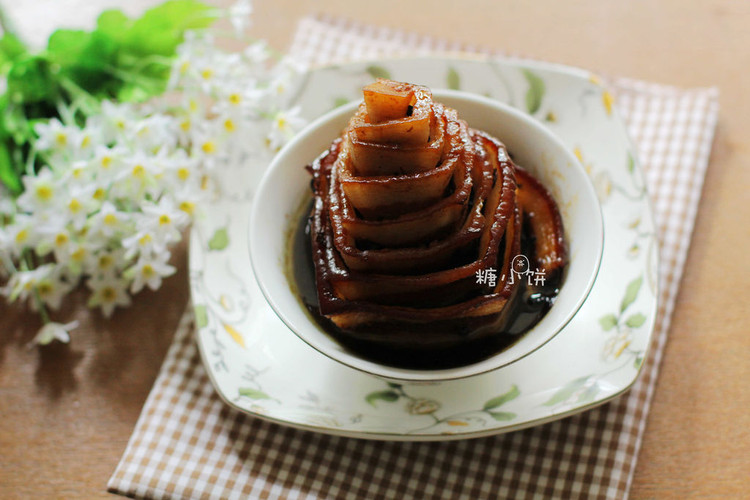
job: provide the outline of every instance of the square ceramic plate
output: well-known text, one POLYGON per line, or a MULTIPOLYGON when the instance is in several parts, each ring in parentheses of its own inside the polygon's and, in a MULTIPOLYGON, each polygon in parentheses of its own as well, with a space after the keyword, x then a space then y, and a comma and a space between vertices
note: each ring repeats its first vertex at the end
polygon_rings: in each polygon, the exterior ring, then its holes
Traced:
POLYGON ((293 100, 310 120, 347 101, 359 99, 362 87, 379 76, 440 88, 458 89, 494 98, 518 108, 540 120, 567 145, 583 163, 599 194, 604 221, 604 248, 600 271, 588 298, 573 319, 552 341, 522 360, 492 372, 460 380, 429 384, 391 383, 334 362, 307 345, 283 324, 262 296, 250 266, 246 237, 249 211, 254 189, 268 158, 248 159, 255 163, 242 172, 224 170, 222 196, 193 227, 190 245, 190 280, 197 327, 197 338, 204 364, 219 395, 232 406, 251 415, 286 425, 326 433, 374 439, 411 440, 439 440, 482 436, 511 431, 551 421, 592 408, 626 391, 636 379, 651 339, 657 306, 657 241, 643 178, 623 123, 614 109, 612 97, 594 75, 581 70, 529 61, 423 58, 380 61, 322 68, 306 73, 293 100))

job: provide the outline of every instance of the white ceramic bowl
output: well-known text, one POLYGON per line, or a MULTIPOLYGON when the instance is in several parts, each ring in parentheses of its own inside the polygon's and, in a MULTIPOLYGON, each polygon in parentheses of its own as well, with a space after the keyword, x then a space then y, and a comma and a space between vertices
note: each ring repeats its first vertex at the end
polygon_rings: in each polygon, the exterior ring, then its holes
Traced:
POLYGON ((487 132, 505 143, 517 163, 531 172, 550 190, 560 209, 569 249, 569 262, 564 281, 553 306, 538 324, 507 349, 479 362, 460 367, 437 370, 415 370, 391 367, 370 361, 344 348, 324 331, 307 312, 294 293, 284 270, 290 224, 296 223, 295 212, 304 198, 309 195, 310 177, 304 168, 326 149, 341 132, 359 103, 354 103, 338 108, 316 120, 294 138, 274 159, 261 181, 251 209, 249 232, 249 244, 252 266, 261 290, 271 306, 284 323, 307 344, 327 356, 350 367, 391 380, 406 381, 440 381, 462 378, 494 370, 523 358, 542 346, 564 328, 586 299, 598 273, 603 247, 603 227, 600 206, 593 187, 581 164, 559 139, 534 119, 515 109, 492 100, 463 92, 434 90, 435 100, 457 110, 461 119, 466 120, 471 127, 487 132))

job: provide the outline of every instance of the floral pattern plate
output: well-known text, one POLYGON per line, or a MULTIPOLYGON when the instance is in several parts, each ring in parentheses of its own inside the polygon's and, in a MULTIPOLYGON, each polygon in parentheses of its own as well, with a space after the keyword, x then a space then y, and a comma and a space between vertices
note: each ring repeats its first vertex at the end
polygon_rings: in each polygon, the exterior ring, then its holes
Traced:
POLYGON ((481 436, 517 430, 587 410, 625 392, 636 379, 650 342, 657 308, 657 244, 652 216, 642 175, 624 125, 613 107, 613 98, 594 75, 581 70, 536 62, 488 59, 419 58, 349 64, 318 69, 305 74, 292 98, 310 120, 345 102, 359 98, 362 87, 378 76, 413 82, 436 88, 452 88, 488 96, 515 106, 543 122, 573 150, 593 180, 602 203, 605 237, 601 269, 588 299, 563 331, 536 352, 505 368, 465 379, 431 384, 388 382, 340 364, 311 349, 283 324, 263 298, 251 270, 247 241, 247 222, 253 191, 269 158, 248 158, 249 167, 241 171, 227 169, 221 173, 222 195, 195 224, 190 243, 190 282, 197 328, 197 338, 204 364, 219 395, 230 405, 246 413, 278 423, 320 432, 373 439, 410 440, 436 440, 481 436))

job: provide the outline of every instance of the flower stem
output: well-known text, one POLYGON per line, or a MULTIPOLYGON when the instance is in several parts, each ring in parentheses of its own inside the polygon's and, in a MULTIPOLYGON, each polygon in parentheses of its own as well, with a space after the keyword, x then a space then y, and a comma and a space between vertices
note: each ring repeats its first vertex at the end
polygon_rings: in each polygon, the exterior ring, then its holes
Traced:
POLYGON ((38 291, 37 287, 34 287, 33 291, 33 295, 36 306, 44 324, 50 323, 51 321, 50 317, 38 291))

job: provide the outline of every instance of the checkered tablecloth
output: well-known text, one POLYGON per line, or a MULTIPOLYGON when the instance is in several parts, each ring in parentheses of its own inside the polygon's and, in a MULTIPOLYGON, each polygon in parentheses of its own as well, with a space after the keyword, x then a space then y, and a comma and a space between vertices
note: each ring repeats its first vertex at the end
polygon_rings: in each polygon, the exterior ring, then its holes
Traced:
MULTIPOLYGON (((608 404, 570 418, 518 432, 480 439, 446 442, 381 442, 331 436, 283 427, 242 414, 224 405, 216 394, 202 365, 194 339, 190 315, 186 313, 126 450, 108 485, 110 491, 130 496, 154 498, 449 498, 626 498, 629 491, 695 219, 718 113, 717 89, 681 89, 621 78, 612 78, 608 81, 642 161, 655 213, 661 248, 659 308, 653 342, 639 379, 627 394, 608 404)), ((298 27, 290 53, 311 64, 452 50, 476 50, 402 32, 345 22, 329 18, 305 18, 298 27)))

